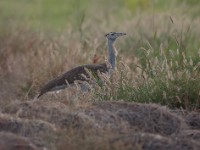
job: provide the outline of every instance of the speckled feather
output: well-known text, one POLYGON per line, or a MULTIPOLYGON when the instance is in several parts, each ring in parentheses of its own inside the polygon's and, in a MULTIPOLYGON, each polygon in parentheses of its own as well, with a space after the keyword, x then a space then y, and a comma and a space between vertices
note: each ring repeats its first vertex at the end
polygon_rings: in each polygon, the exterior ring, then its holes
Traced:
POLYGON ((100 73, 104 73, 108 72, 108 68, 106 64, 107 63, 102 63, 104 64, 95 64, 85 65, 79 66, 70 70, 50 81, 45 85, 41 88, 40 93, 37 97, 38 98, 47 92, 51 91, 54 87, 59 86, 63 86, 69 84, 73 84, 75 80, 86 81, 88 80, 83 76, 87 76, 85 77, 89 78, 89 75, 86 70, 87 69, 93 73, 97 74, 98 70, 100 73))

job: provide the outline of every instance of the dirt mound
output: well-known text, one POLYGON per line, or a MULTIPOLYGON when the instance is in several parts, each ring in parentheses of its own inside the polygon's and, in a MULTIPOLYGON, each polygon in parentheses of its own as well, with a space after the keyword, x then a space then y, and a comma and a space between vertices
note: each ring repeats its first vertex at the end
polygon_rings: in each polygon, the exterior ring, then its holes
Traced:
POLYGON ((172 137, 164 137, 160 135, 156 134, 142 133, 135 133, 135 134, 127 136, 128 135, 117 137, 109 141, 113 144, 120 142, 123 143, 125 148, 130 147, 128 148, 134 147, 138 147, 143 150, 158 150, 156 149, 163 150, 167 150, 171 149, 178 150, 190 150, 188 149, 198 150, 200 144, 191 140, 185 139, 175 139, 172 137))
POLYGON ((200 113, 198 112, 193 112, 189 113, 188 115, 186 115, 185 119, 187 124, 193 129, 197 129, 200 130, 200 113))
POLYGON ((2 110, 3 113, 16 114, 17 114, 18 117, 22 118, 31 119, 35 118, 49 122, 60 128, 72 127, 76 128, 80 128, 84 126, 84 128, 88 127, 91 128, 97 128, 95 129, 106 127, 104 126, 109 126, 109 128, 117 129, 122 128, 124 128, 129 125, 123 120, 112 112, 103 110, 95 107, 80 108, 72 110, 67 109, 67 106, 63 108, 64 107, 58 107, 58 104, 56 107, 53 105, 49 106, 43 105, 36 103, 29 103, 25 102, 23 103, 14 103, 14 104, 7 107, 2 110))
POLYGON ((25 135, 33 136, 31 135, 41 134, 41 132, 48 133, 53 132, 57 131, 56 130, 53 125, 52 125, 47 122, 45 122, 41 120, 29 120, 23 119, 12 117, 8 115, 5 115, 1 114, 0 117, 0 131, 8 131, 16 133, 22 133, 20 134, 27 136, 25 135))
POLYGON ((188 115, 180 115, 165 107, 153 104, 144 104, 120 102, 99 102, 91 103, 88 105, 83 105, 79 104, 73 107, 68 106, 58 101, 37 101, 35 102, 32 101, 28 102, 15 102, 5 107, 1 107, 0 124, 0 131, 9 132, 29 138, 35 145, 41 148, 58 149, 80 149, 80 144, 82 149, 102 149, 106 150, 111 149, 134 149, 138 150, 155 149, 173 149, 182 150, 198 149, 199 145, 200 133, 199 129, 198 114, 194 113, 188 113, 188 115))
MULTIPOLYGON (((86 126, 90 128, 96 127, 97 129, 98 127, 93 118, 88 116, 84 111, 80 109, 76 110, 68 110, 66 105, 63 109, 63 107, 60 107, 57 103, 57 106, 53 105, 47 106, 49 105, 41 105, 40 102, 33 103, 27 102, 23 102, 25 103, 19 103, 11 105, 7 107, 2 110, 3 113, 16 114, 19 118, 32 119, 37 118, 35 119, 43 120, 52 124, 59 128, 82 128, 82 127, 86 128, 86 126)), ((98 115, 104 114, 100 112, 99 111, 98 115)), ((91 112, 95 113, 95 109, 91 112)), ((89 111, 91 111, 86 109, 87 113, 89 111)))
POLYGON ((10 116, 11 115, 0 114, 0 132, 10 132, 21 136, 28 137, 30 138, 33 143, 39 146, 43 146, 42 147, 46 145, 45 141, 40 139, 46 138, 50 135, 52 135, 56 136, 57 134, 57 129, 51 124, 47 122, 40 120, 35 119, 33 120, 23 119, 10 116))
POLYGON ((193 140, 197 140, 195 141, 200 142, 200 130, 193 130, 189 129, 191 130, 183 130, 180 134, 181 137, 184 137, 189 138, 193 140))
POLYGON ((143 104, 119 102, 102 102, 100 103, 95 103, 94 106, 101 109, 109 111, 115 114, 121 118, 125 121, 126 121, 132 126, 134 126, 146 132, 154 133, 158 133, 162 135, 169 135, 179 133, 179 131, 187 127, 184 121, 184 120, 175 114, 171 113, 169 109, 153 104, 143 104))
POLYGON ((2 108, 2 112, 10 114, 15 115, 20 118, 33 119, 38 119, 46 121, 62 127, 63 123, 65 126, 64 120, 67 121, 67 119, 65 118, 73 118, 70 115, 71 112, 68 110, 67 106, 60 103, 54 103, 50 105, 48 104, 44 104, 40 102, 16 102, 18 103, 14 103, 4 108, 2 108), (69 117, 66 117, 67 115, 69 117))
POLYGON ((179 138, 171 136, 167 136, 167 137, 156 134, 147 133, 139 131, 138 133, 137 131, 133 132, 124 134, 119 134, 108 131, 102 131, 102 134, 86 134, 87 130, 86 133, 85 131, 86 137, 82 137, 74 136, 75 134, 69 138, 64 138, 64 140, 60 143, 59 148, 59 150, 71 149, 76 150, 80 149, 79 145, 81 145, 82 150, 92 149, 97 150, 111 150, 109 149, 116 150, 127 149, 127 150, 131 149, 138 150, 169 150, 198 150, 200 146, 200 144, 197 142, 187 138, 179 138))
POLYGON ((39 150, 39 148, 38 148, 26 138, 12 134, 13 133, 0 132, 0 150, 39 150))

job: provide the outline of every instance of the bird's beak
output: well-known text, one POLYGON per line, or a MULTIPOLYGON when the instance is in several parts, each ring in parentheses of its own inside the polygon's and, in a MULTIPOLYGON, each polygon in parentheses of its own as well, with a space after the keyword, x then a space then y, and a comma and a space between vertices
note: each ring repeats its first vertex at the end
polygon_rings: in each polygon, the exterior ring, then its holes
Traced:
POLYGON ((126 33, 117 33, 118 36, 122 36, 126 35, 126 33))

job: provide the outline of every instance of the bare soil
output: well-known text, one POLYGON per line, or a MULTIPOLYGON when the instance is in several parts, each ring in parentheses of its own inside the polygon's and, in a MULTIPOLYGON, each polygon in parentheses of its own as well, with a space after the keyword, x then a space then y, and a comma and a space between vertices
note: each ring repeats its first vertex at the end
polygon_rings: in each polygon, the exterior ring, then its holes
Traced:
POLYGON ((176 150, 198 150, 200 147, 200 112, 189 112, 178 110, 171 110, 165 107, 153 104, 145 104, 121 102, 117 102, 113 101, 80 103, 75 106, 70 106, 58 101, 39 100, 37 101, 15 101, 1 109, 0 120, 0 150, 31 149, 32 150, 43 149, 57 149, 62 150, 71 149, 75 150, 82 149, 100 149, 104 150, 111 149, 121 149, 156 150, 156 149, 163 150, 175 149, 176 150))

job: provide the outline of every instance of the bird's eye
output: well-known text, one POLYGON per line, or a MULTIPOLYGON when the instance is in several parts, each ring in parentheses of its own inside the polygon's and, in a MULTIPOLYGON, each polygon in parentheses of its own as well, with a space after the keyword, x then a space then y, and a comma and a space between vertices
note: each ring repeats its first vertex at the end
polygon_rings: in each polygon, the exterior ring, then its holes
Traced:
POLYGON ((114 36, 114 33, 111 33, 111 36, 114 36))

